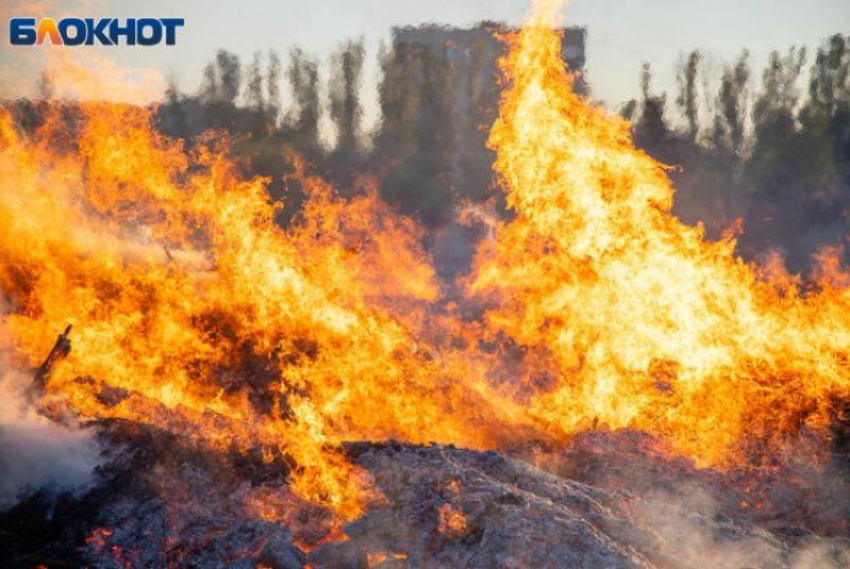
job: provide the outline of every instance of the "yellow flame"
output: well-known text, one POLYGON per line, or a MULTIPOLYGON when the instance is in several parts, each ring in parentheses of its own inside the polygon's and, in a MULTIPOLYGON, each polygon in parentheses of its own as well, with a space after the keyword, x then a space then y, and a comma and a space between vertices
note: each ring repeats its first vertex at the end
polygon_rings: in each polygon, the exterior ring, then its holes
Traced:
POLYGON ((278 450, 297 464, 293 488, 301 495, 332 508, 344 518, 359 515, 367 499, 364 480, 336 449, 342 440, 399 438, 415 442, 442 441, 481 447, 494 445, 493 426, 502 423, 496 396, 483 397, 482 371, 456 348, 442 349, 451 339, 430 331, 429 304, 442 294, 420 244, 420 229, 379 202, 373 183, 364 180, 358 197, 343 201, 328 184, 298 168, 295 176, 309 195, 300 218, 284 231, 275 222, 276 206, 269 204, 265 178, 240 178, 236 162, 227 155, 227 141, 203 144, 186 153, 181 143, 154 133, 149 110, 117 103, 81 103, 76 124, 69 129, 60 109, 48 118, 45 126, 28 139, 19 136, 8 113, 0 113, 0 216, 9 221, 0 228, 0 287, 12 307, 2 319, 26 365, 38 365, 48 352, 58 330, 73 323, 72 352, 53 372, 48 388, 87 417, 124 417, 187 433, 216 448, 278 450))
POLYGON ((86 102, 67 108, 50 105, 44 126, 27 136, 19 133, 9 112, 0 111, 0 289, 3 294, 0 346, 13 346, 20 369, 41 363, 60 330, 73 323, 72 352, 54 367, 47 398, 72 406, 83 418, 116 417, 151 423, 216 449, 246 452, 256 448, 269 463, 282 456, 292 467, 293 489, 301 498, 330 507, 343 520, 358 516, 376 496, 368 476, 351 465, 338 448, 342 441, 357 439, 449 442, 475 448, 498 448, 532 438, 564 442, 577 431, 598 426, 640 428, 668 440, 674 449, 704 464, 726 464, 763 455, 750 445, 773 444, 804 426, 824 428, 834 399, 848 396, 848 277, 833 250, 822 252, 816 294, 802 292, 799 278, 788 274, 777 259, 753 268, 734 257, 734 231, 720 242, 705 242, 701 228, 687 227, 670 214, 674 193, 662 166, 632 146, 627 123, 575 96, 560 56, 560 35, 552 27, 561 3, 540 1, 528 26, 509 39, 511 50, 501 64, 509 82, 490 140, 515 218, 511 223, 492 222, 493 238, 482 244, 467 289, 490 304, 484 322, 464 322, 452 308, 436 310, 444 294, 420 242, 423 230, 379 201, 373 181, 361 180, 355 197, 345 200, 301 163, 293 176, 308 195, 301 216, 285 229, 277 225, 264 178, 245 178, 225 136, 211 136, 191 148, 155 132, 149 110, 118 103, 86 102), (525 348, 519 367, 504 350, 481 349, 481 339, 499 347, 506 339, 525 348))
MULTIPOLYGON (((490 297, 496 305, 486 316, 492 332, 505 334, 554 362, 556 385, 537 391, 529 410, 542 422, 567 434, 602 423, 612 428, 634 427, 671 438, 676 448, 704 463, 729 462, 741 441, 793 432, 802 424, 826 425, 831 398, 849 394, 847 354, 850 325, 847 291, 832 286, 841 270, 835 262, 820 264, 832 276, 823 279, 820 294, 803 295, 785 272, 753 269, 735 257, 733 236, 717 243, 706 242, 701 227, 688 227, 672 216, 673 190, 662 166, 632 145, 627 122, 587 103, 571 91, 572 77, 565 71, 560 54, 560 33, 551 28, 551 15, 558 11, 560 2, 540 2, 530 24, 512 42, 511 54, 501 62, 511 86, 503 95, 501 113, 491 132, 490 143, 497 152, 496 168, 508 190, 508 205, 518 213, 514 222, 499 227, 494 242, 480 251, 469 290, 490 297)), ((531 366, 529 380, 540 371, 531 366)))

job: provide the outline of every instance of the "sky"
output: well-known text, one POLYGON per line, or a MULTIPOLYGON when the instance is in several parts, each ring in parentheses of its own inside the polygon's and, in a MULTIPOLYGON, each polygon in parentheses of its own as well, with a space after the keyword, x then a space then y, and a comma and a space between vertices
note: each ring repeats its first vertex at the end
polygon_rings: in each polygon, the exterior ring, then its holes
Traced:
MULTIPOLYGON (((521 24, 530 7, 530 0, 242 0, 212 2, 208 0, 149 0, 145 2, 110 0, 89 0, 21 2, 16 0, 0 0, 0 30, 10 16, 36 15, 94 17, 183 17, 186 22, 174 47, 113 47, 100 50, 124 69, 146 68, 175 79, 183 91, 194 92, 200 83, 202 69, 220 47, 236 53, 247 63, 255 51, 273 48, 283 55, 296 45, 319 58, 325 79, 329 56, 345 38, 364 37, 367 51, 363 96, 367 125, 377 115, 378 46, 389 41, 392 26, 428 23, 468 26, 484 19, 521 24)), ((813 49, 834 32, 850 33, 850 0, 572 0, 564 12, 564 24, 588 27, 586 70, 594 98, 616 108, 639 93, 639 80, 643 61, 652 64, 654 90, 675 93, 677 61, 688 51, 699 48, 706 56, 707 65, 719 69, 736 58, 743 48, 751 50, 754 69, 761 69, 770 50, 803 45, 813 49)), ((0 98, 30 93, 41 66, 39 48, 14 48, 8 45, 8 29, 4 29, 0 53, 0 98)), ((142 73, 142 80, 152 88, 159 85, 142 73)))

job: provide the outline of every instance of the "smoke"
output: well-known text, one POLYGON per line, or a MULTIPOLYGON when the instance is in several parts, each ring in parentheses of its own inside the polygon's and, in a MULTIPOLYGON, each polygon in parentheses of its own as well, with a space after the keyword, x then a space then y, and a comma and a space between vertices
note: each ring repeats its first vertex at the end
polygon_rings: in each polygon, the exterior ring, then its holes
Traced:
POLYGON ((640 551, 647 552, 654 565, 670 567, 787 567, 806 569, 850 566, 850 541, 846 537, 845 522, 850 512, 850 473, 843 455, 827 451, 822 440, 816 437, 786 443, 768 467, 724 470, 698 469, 685 460, 656 453, 651 437, 637 431, 612 431, 598 430, 579 434, 567 450, 550 450, 525 447, 511 453, 513 457, 533 464, 544 471, 600 489, 625 491, 619 504, 627 510, 629 521, 642 530, 619 533, 620 526, 606 528, 640 551))
POLYGON ((791 567, 795 569, 834 568, 847 567, 850 562, 850 545, 846 540, 811 536, 781 540, 775 535, 757 527, 742 528, 727 516, 721 503, 707 490, 694 484, 683 484, 678 487, 655 492, 636 502, 631 511, 634 521, 661 539, 663 556, 674 561, 674 566, 693 567, 791 567))
POLYGON ((638 501, 632 511, 637 523, 662 538, 664 555, 676 560, 676 566, 750 567, 771 566, 782 566, 782 547, 777 539, 762 531, 752 530, 743 534, 727 521, 719 519, 720 508, 715 500, 708 492, 697 486, 688 486, 673 492, 660 493, 651 499, 638 501))
POLYGON ((86 490, 94 481, 94 469, 101 464, 100 447, 94 437, 93 431, 75 426, 56 423, 41 415, 34 409, 25 392, 32 378, 14 369, 10 356, 0 348, 0 510, 12 507, 19 501, 40 490, 52 495, 67 491, 76 493, 86 490))
POLYGON ((631 461, 624 461, 615 474, 601 469, 597 482, 603 487, 618 486, 624 476, 628 476, 628 488, 636 493, 630 511, 635 521, 660 539, 663 555, 675 561, 673 566, 756 567, 789 567, 799 569, 847 567, 850 562, 850 543, 846 538, 824 537, 832 535, 828 528, 845 519, 850 507, 850 477, 840 462, 817 465, 812 455, 817 444, 814 439, 790 444, 784 449, 781 467, 765 478, 749 478, 751 484, 736 488, 723 478, 728 474, 677 470, 672 463, 664 465, 638 452, 630 453, 631 461))
POLYGON ((809 539, 805 545, 793 554, 790 561, 790 566, 796 569, 806 569, 837 568, 850 566, 850 547, 844 542, 833 540, 809 539))

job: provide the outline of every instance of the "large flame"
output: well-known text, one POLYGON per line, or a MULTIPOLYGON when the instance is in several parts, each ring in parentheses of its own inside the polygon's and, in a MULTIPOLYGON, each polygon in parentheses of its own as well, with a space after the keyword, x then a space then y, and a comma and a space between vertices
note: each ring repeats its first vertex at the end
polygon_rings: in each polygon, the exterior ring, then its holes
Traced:
POLYGON ((850 343, 847 278, 826 253, 815 292, 808 292, 777 263, 755 269, 734 257, 734 241, 706 242, 701 229, 685 226, 670 214, 673 192, 662 166, 632 146, 627 124, 575 96, 560 56, 560 35, 550 27, 559 3, 546 2, 517 37, 502 65, 509 82, 491 138, 515 220, 496 226, 495 238, 482 244, 467 289, 490 306, 483 323, 464 322, 447 302, 420 242, 421 229, 380 202, 370 181, 363 179, 358 197, 345 199, 301 165, 293 178, 309 195, 300 217, 284 230, 277 225, 264 178, 246 178, 223 138, 189 146, 156 133, 149 109, 100 101, 48 109, 46 124, 30 135, 19 133, 9 112, 0 113, 0 284, 3 296, 0 346, 13 345, 21 368, 39 365, 66 324, 73 324, 73 350, 51 370, 46 399, 71 406, 82 418, 119 417, 153 424, 217 449, 240 452, 257 449, 293 464, 293 489, 304 498, 331 507, 343 520, 359 515, 370 499, 366 481, 337 450, 341 441, 357 439, 449 442, 477 448, 498 447, 529 438, 564 441, 577 431, 602 425, 643 429, 669 441, 675 450, 705 464, 728 464, 756 454, 746 445, 775 442, 805 426, 821 429, 829 422, 832 401, 850 395, 846 354, 850 343))
MULTIPOLYGON (((495 243, 480 252, 470 291, 494 296, 497 306, 486 315, 491 329, 504 334, 554 362, 555 378, 535 395, 529 412, 551 427, 568 434, 601 423, 613 428, 638 428, 667 437, 678 450, 706 464, 733 461, 743 442, 769 439, 800 430, 800 425, 825 426, 834 396, 847 397, 850 384, 847 362, 850 318, 848 290, 833 286, 843 280, 835 263, 818 282, 820 293, 802 294, 796 281, 775 262, 761 268, 749 267, 733 255, 735 241, 707 242, 701 227, 688 227, 670 214, 674 193, 663 167, 631 144, 628 123, 582 101, 571 89, 572 77, 563 70, 559 36, 549 25, 561 2, 538 3, 533 21, 515 39, 503 66, 511 87, 503 97, 501 112, 489 139, 498 156, 496 166, 508 191, 508 204, 517 214, 516 220, 498 229, 495 243)), ((528 380, 540 371, 532 367, 528 380)))
POLYGON ((481 447, 495 444, 488 434, 497 420, 487 416, 489 404, 479 395, 472 361, 428 342, 426 307, 441 293, 418 242, 418 228, 380 203, 373 188, 366 187, 359 197, 345 202, 326 183, 299 170, 295 177, 310 195, 300 220, 284 231, 275 224, 276 207, 269 204, 264 179, 242 179, 221 144, 202 145, 190 150, 153 132, 149 110, 109 103, 82 103, 78 123, 69 126, 58 112, 30 139, 20 138, 8 114, 0 115, 0 171, 3 187, 0 197, 0 283, 10 309, 2 324, 30 365, 38 365, 65 324, 73 324, 73 349, 51 374, 48 391, 67 399, 84 417, 122 417, 194 433, 203 443, 226 449, 263 446, 278 450, 297 464, 295 489, 310 499, 330 505, 345 517, 357 515, 363 500, 349 466, 333 449, 341 440, 399 438, 416 442, 443 441, 481 447), (60 138, 67 130, 79 131, 71 141, 60 138))

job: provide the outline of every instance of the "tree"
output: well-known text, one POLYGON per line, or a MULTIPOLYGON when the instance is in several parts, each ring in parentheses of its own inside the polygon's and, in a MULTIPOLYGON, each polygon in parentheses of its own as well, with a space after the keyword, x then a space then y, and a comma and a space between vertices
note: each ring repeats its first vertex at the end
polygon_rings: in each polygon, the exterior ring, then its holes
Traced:
MULTIPOLYGON (((665 163, 674 163, 677 159, 675 152, 676 146, 672 129, 667 124, 665 118, 666 94, 654 95, 651 88, 651 68, 648 63, 644 63, 641 76, 641 88, 643 98, 640 107, 640 114, 634 125, 634 135, 637 143, 665 163)), ((630 110, 633 114, 636 109, 630 110)))
POLYGON ((240 61, 238 56, 222 49, 218 51, 216 59, 219 83, 219 100, 224 103, 234 105, 239 94, 241 81, 241 68, 240 61))
POLYGON ((221 49, 217 52, 215 61, 208 64, 204 69, 202 82, 199 94, 199 98, 206 104, 218 104, 235 105, 239 93, 241 82, 241 67, 239 57, 225 50, 221 49))
POLYGON ((688 127, 687 135, 690 142, 696 142, 699 132, 699 123, 696 82, 701 56, 700 51, 694 50, 689 55, 686 62, 680 66, 678 77, 680 93, 677 99, 677 103, 686 119, 688 127))
POLYGON ((288 118, 288 122, 304 148, 310 150, 318 149, 318 126, 320 115, 319 94, 318 90, 319 80, 317 62, 312 58, 306 56, 302 50, 295 48, 290 53, 289 78, 297 109, 292 112, 288 118))
POLYGON ((363 39, 354 41, 350 40, 344 43, 331 59, 330 100, 330 114, 338 130, 337 149, 346 152, 357 151, 362 108, 359 97, 359 92, 365 53, 363 39))
POLYGON ((265 107, 265 95, 263 87, 263 77, 261 69, 261 53, 258 51, 253 54, 252 63, 248 70, 248 80, 246 86, 244 98, 249 108, 262 113, 265 107))
POLYGON ((275 50, 269 50, 268 55, 268 64, 265 83, 267 95, 267 116, 271 125, 276 125, 280 111, 281 103, 280 87, 281 69, 281 63, 280 58, 275 50))
POLYGON ((750 70, 748 62, 749 52, 744 50, 734 67, 727 67, 723 74, 720 91, 718 98, 721 114, 715 119, 715 139, 718 143, 728 135, 728 142, 733 154, 740 157, 743 149, 744 137, 746 129, 746 124, 750 70))

